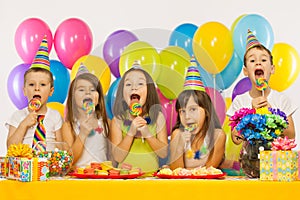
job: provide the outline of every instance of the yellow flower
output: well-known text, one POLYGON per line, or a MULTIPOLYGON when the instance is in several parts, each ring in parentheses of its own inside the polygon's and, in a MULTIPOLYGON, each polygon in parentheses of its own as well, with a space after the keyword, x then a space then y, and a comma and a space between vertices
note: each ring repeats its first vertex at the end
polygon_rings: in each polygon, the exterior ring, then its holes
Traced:
POLYGON ((263 115, 266 114, 272 114, 268 109, 267 107, 264 107, 256 109, 256 113, 259 114, 263 115))

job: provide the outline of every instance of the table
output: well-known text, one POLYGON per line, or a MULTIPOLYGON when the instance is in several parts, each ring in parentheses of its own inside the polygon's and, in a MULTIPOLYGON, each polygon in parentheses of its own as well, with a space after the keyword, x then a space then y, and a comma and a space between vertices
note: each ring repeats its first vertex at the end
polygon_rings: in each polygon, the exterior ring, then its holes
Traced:
POLYGON ((157 200, 182 199, 189 198, 193 200, 204 199, 236 199, 240 200, 255 199, 299 199, 300 195, 300 181, 286 182, 282 182, 262 181, 255 179, 246 180, 242 178, 225 177, 223 180, 213 179, 162 179, 151 178, 124 180, 114 179, 73 179, 51 180, 44 182, 37 181, 33 182, 22 182, 11 180, 0 180, 0 194, 1 200, 8 199, 28 199, 32 200, 37 199, 43 200, 52 199, 95 199, 99 200, 103 198, 115 200, 116 199, 129 199, 133 200, 150 199, 157 200))

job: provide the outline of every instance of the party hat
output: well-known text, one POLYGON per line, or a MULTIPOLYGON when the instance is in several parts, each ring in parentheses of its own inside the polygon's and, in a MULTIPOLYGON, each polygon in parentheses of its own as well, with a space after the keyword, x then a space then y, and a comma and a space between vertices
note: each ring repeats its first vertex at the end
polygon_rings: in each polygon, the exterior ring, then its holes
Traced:
POLYGON ((50 71, 50 65, 48 49, 48 44, 46 34, 41 42, 40 46, 32 63, 30 67, 31 68, 42 68, 50 71))
POLYGON ((190 62, 191 65, 188 67, 187 74, 184 85, 184 90, 194 90, 205 91, 204 85, 199 71, 197 67, 197 64, 195 59, 193 55, 190 62))
POLYGON ((132 68, 137 69, 142 69, 142 68, 138 60, 135 60, 132 66, 132 68))
POLYGON ((76 74, 76 78, 77 77, 82 74, 86 73, 90 73, 87 68, 83 63, 81 63, 76 74))
POLYGON ((257 45, 260 45, 260 43, 257 39, 255 35, 254 35, 250 29, 248 29, 247 41, 246 50, 247 50, 257 45))

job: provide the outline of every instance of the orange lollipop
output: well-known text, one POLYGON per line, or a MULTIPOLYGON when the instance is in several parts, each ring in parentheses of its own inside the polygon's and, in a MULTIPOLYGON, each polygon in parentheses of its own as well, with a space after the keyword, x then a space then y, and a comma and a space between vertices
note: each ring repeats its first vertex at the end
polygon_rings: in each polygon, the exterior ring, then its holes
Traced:
POLYGON ((41 105, 41 101, 37 98, 32 98, 34 99, 31 99, 28 105, 28 108, 33 111, 38 111, 40 109, 41 105))
POLYGON ((136 116, 140 116, 138 115, 142 114, 142 107, 140 103, 136 102, 132 102, 129 107, 130 108, 129 111, 131 115, 136 116))

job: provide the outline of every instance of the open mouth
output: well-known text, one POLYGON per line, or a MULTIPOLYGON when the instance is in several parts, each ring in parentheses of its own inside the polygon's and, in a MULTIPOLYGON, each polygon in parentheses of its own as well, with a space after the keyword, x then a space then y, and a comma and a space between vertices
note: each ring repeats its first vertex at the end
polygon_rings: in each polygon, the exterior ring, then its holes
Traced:
POLYGON ((34 95, 33 98, 41 99, 41 96, 39 95, 34 95))
POLYGON ((261 69, 256 69, 255 72, 255 77, 256 79, 264 77, 264 71, 261 69))
POLYGON ((131 101, 139 101, 140 100, 140 96, 137 94, 132 94, 130 97, 131 101))
POLYGON ((85 98, 84 100, 83 98, 83 103, 88 102, 92 102, 92 99, 90 98, 85 98))

